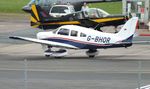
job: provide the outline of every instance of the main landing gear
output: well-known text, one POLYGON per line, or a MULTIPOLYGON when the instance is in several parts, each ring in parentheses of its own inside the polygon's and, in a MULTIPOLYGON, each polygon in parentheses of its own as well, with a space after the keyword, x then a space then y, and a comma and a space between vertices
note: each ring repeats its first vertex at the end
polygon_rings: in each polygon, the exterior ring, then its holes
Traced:
POLYGON ((68 54, 67 51, 68 50, 62 49, 60 49, 56 51, 57 50, 52 50, 51 48, 53 47, 48 46, 48 48, 44 53, 45 57, 51 57, 60 58, 66 56, 68 54))
POLYGON ((99 52, 95 49, 88 49, 90 50, 86 51, 86 55, 90 56, 89 57, 89 58, 93 58, 97 55, 98 55, 99 52))

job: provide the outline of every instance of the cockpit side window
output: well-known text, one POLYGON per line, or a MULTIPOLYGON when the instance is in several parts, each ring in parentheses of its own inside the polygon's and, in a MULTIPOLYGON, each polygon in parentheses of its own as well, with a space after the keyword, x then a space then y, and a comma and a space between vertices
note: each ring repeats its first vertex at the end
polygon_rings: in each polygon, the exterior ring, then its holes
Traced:
POLYGON ((69 35, 69 29, 61 28, 58 32, 58 34, 63 35, 69 35))
POLYGON ((80 37, 86 37, 86 34, 81 32, 80 35, 80 37))
POLYGON ((59 29, 57 29, 56 29, 52 31, 55 35, 58 30, 59 29))
POLYGON ((71 36, 77 37, 78 35, 78 31, 72 30, 71 32, 71 36))

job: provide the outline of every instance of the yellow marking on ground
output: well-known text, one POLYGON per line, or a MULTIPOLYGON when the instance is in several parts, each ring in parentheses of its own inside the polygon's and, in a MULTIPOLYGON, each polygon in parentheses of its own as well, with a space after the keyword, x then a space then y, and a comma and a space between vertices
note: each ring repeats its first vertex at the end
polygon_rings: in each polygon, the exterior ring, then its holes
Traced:
POLYGON ((36 17, 39 22, 39 18, 36 7, 35 5, 32 5, 32 10, 36 17))

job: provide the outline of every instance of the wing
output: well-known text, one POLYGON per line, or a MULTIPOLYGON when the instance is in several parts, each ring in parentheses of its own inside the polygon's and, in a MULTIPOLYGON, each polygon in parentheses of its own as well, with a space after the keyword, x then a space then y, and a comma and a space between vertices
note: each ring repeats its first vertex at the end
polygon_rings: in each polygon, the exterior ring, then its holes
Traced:
POLYGON ((17 36, 13 36, 8 38, 11 38, 9 39, 21 40, 35 43, 40 44, 48 45, 54 47, 60 47, 72 49, 79 49, 77 47, 70 45, 62 43, 50 41, 37 39, 33 38, 23 37, 17 36))

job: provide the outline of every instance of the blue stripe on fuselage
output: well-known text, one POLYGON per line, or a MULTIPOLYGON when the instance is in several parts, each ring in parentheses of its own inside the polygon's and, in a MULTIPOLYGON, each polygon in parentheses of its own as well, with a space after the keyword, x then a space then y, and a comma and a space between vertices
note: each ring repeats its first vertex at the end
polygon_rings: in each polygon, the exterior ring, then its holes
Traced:
POLYGON ((67 44, 72 45, 81 49, 91 49, 104 48, 113 48, 120 47, 124 47, 124 45, 122 44, 115 44, 117 45, 113 44, 114 45, 106 44, 99 44, 93 43, 87 42, 89 43, 86 42, 78 41, 66 38, 62 38, 58 37, 60 38, 52 37, 50 38, 44 39, 42 40, 46 40, 56 42, 67 44))
POLYGON ((133 36, 132 34, 130 37, 122 41, 123 42, 132 42, 133 36))
POLYGON ((81 49, 84 49, 95 48, 96 50, 97 46, 95 45, 85 44, 82 42, 77 42, 75 41, 62 38, 57 39, 59 38, 47 38, 49 39, 45 39, 43 40, 47 40, 55 42, 63 43, 67 44, 72 45, 81 49))

